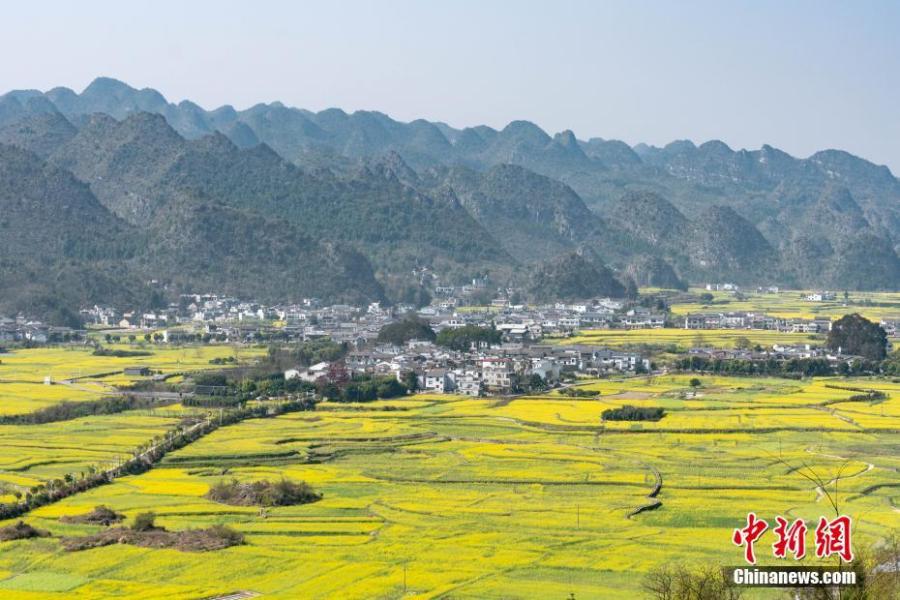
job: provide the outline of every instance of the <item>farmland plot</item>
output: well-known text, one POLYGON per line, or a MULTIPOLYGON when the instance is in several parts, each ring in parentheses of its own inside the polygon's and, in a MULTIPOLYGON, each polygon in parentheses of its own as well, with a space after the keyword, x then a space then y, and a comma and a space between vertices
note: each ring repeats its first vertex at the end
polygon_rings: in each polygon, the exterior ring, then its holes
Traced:
MULTIPOLYGON (((273 598, 568 598, 612 598, 640 594, 640 580, 647 571, 666 562, 737 564, 740 557, 729 536, 751 510, 770 519, 779 514, 815 520, 829 510, 814 485, 796 473, 801 464, 829 480, 839 477, 843 511, 854 518, 857 546, 877 539, 898 526, 898 385, 887 381, 799 381, 708 377, 690 399, 686 377, 608 379, 584 384, 600 397, 575 399, 554 394, 511 401, 422 395, 359 406, 324 403, 314 412, 248 421, 222 429, 167 457, 159 467, 34 511, 27 520, 60 536, 97 529, 60 523, 59 516, 84 513, 102 503, 131 516, 150 509, 160 524, 174 530, 224 523, 246 534, 246 544, 203 555, 117 546, 67 554, 53 538, 12 542, 0 556, 4 588, 30 598, 28 575, 46 571, 73 585, 66 593, 85 598, 110 596, 192 598, 249 590, 273 598), (314 504, 266 509, 222 505, 203 497, 211 485, 232 477, 245 481, 285 477, 308 482, 325 497, 314 504), (670 412, 656 423, 600 423, 603 409, 634 403, 663 406, 670 412), (826 387, 830 383, 883 388, 890 398, 880 404, 847 401, 850 391, 826 387), (636 508, 660 502, 657 509, 634 515, 636 508)), ((762 552, 763 564, 776 560, 762 552)))
POLYGON ((50 348, 18 349, 0 356, 0 415, 25 414, 64 401, 95 400, 118 391, 116 386, 126 386, 142 379, 138 376, 127 376, 122 373, 125 368, 134 366, 147 367, 158 373, 169 374, 217 368, 209 362, 214 359, 236 357, 240 360, 250 360, 264 353, 264 349, 251 347, 238 349, 225 345, 165 346, 140 346, 127 344, 109 346, 112 350, 145 351, 147 356, 95 356, 92 348, 69 346, 50 348), (44 384, 48 377, 52 385, 44 384))

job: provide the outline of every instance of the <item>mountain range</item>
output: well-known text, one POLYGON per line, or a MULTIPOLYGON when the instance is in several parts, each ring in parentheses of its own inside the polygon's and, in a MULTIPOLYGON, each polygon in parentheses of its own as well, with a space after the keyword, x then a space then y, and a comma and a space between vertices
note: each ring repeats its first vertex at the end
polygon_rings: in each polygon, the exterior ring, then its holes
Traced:
POLYGON ((79 304, 98 302, 152 306, 181 291, 219 291, 273 302, 311 296, 344 301, 423 301, 434 282, 455 283, 485 274, 498 285, 514 285, 541 299, 623 292, 626 280, 672 288, 709 280, 846 289, 896 289, 900 284, 900 182, 885 168, 838 150, 825 150, 803 160, 766 145, 757 151, 733 150, 723 143, 676 141, 662 148, 601 139, 580 140, 569 130, 552 136, 527 121, 514 121, 500 131, 484 126, 461 129, 422 120, 403 123, 377 112, 307 111, 271 102, 239 111, 227 106, 208 111, 189 101, 173 104, 153 89, 138 90, 114 79, 98 78, 80 94, 66 88, 9 92, 0 98, 0 311, 24 310, 68 320, 79 304), (423 268, 440 279, 423 279, 423 268))

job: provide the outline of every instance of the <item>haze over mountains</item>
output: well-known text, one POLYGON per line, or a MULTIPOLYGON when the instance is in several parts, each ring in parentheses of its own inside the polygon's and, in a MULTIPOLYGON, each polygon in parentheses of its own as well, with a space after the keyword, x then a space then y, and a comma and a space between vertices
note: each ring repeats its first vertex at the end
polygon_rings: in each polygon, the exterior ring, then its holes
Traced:
POLYGON ((826 150, 800 160, 767 145, 757 151, 734 151, 716 140, 698 146, 681 140, 660 148, 599 139, 579 140, 569 131, 551 136, 533 124, 518 120, 499 131, 483 126, 460 130, 422 120, 402 124, 378 112, 308 111, 271 103, 239 111, 227 106, 207 111, 188 101, 170 105, 156 90, 139 90, 103 77, 78 94, 67 89, 10 92, 0 98, 0 310, 66 310, 88 302, 151 304, 180 291, 219 291, 266 300, 294 300, 307 296, 356 302, 366 300, 417 301, 426 293, 412 269, 428 266, 448 284, 487 272, 494 283, 520 286, 538 299, 621 292, 627 277, 645 285, 680 286, 686 281, 728 280, 740 283, 845 289, 897 289, 900 285, 900 182, 885 168, 838 150, 826 150))

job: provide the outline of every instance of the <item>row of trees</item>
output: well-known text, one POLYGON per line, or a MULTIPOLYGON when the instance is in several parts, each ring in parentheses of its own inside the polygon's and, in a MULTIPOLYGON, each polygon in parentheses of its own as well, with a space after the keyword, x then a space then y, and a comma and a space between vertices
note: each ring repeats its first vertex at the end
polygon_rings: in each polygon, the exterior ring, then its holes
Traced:
MULTIPOLYGON (((773 358, 763 360, 717 359, 695 356, 683 357, 675 361, 674 367, 681 370, 743 375, 770 375, 791 377, 837 375, 858 375, 876 373, 891 375, 900 375, 900 352, 887 357, 887 335, 883 328, 857 314, 849 314, 834 322, 827 338, 827 348, 843 354, 862 357, 858 360, 833 362, 823 358, 817 358, 778 360, 773 358)), ((735 346, 749 348, 751 343, 745 338, 739 338, 740 343, 735 346)))
POLYGON ((315 405, 314 399, 302 398, 270 405, 260 404, 224 411, 216 418, 189 424, 183 424, 135 448, 132 458, 114 468, 102 471, 93 466, 78 474, 67 474, 62 478, 32 487, 23 497, 20 493, 14 503, 0 504, 0 520, 15 518, 35 509, 109 482, 118 477, 145 472, 170 452, 181 448, 223 426, 233 424, 246 419, 272 417, 285 413, 313 409, 315 405))
POLYGON ((332 401, 345 402, 366 402, 378 399, 388 399, 406 395, 410 388, 406 383, 402 383, 392 376, 356 376, 344 381, 327 378, 318 384, 318 393, 332 401))
POLYGON ((437 335, 435 340, 438 345, 459 351, 466 351, 473 347, 497 345, 501 343, 502 339, 501 332, 492 327, 482 327, 475 325, 468 325, 458 328, 448 328, 443 330, 437 335))
POLYGON ((772 358, 764 360, 725 359, 696 356, 688 356, 675 360, 673 365, 677 370, 696 372, 705 372, 730 375, 760 375, 790 377, 824 376, 837 374, 849 376, 873 373, 880 371, 880 363, 861 360, 852 363, 844 362, 833 363, 823 358, 815 358, 780 360, 772 358))
POLYGON ((88 416, 120 413, 124 411, 151 408, 157 405, 158 401, 153 398, 126 395, 102 398, 97 400, 75 402, 65 401, 30 412, 21 414, 0 416, 0 424, 41 424, 69 420, 88 416))
POLYGON ((435 333, 428 323, 417 317, 409 317, 397 322, 386 325, 380 330, 377 339, 378 343, 385 343, 400 346, 411 340, 422 340, 433 341, 437 338, 435 333))
POLYGON ((433 341, 439 345, 459 351, 466 351, 473 347, 499 344, 502 339, 501 333, 493 327, 483 327, 475 325, 468 325, 458 328, 447 328, 436 334, 427 322, 415 316, 411 316, 397 322, 386 325, 379 331, 377 341, 381 343, 387 343, 400 346, 411 340, 433 341))
POLYGON ((630 405, 625 405, 621 407, 608 409, 603 411, 601 415, 603 420, 610 421, 658 421, 662 419, 665 414, 664 409, 657 407, 638 407, 630 405))

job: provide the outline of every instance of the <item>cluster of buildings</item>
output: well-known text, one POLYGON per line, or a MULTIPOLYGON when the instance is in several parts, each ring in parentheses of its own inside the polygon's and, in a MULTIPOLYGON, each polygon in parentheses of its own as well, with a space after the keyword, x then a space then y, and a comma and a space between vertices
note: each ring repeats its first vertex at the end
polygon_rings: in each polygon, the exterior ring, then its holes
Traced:
POLYGON ((880 326, 885 330, 886 334, 890 337, 897 337, 900 332, 900 317, 885 317, 880 320, 880 326))
MULTIPOLYGON (((96 306, 80 311, 85 322, 122 330, 130 338, 139 332, 156 343, 203 340, 228 342, 303 341, 328 338, 351 349, 339 367, 352 373, 396 377, 407 382, 413 372, 421 389, 470 395, 506 393, 535 384, 552 385, 565 373, 600 375, 613 372, 639 372, 650 369, 650 360, 636 353, 586 345, 548 345, 540 342, 549 337, 565 338, 570 333, 586 328, 643 329, 674 327, 694 330, 739 329, 818 334, 831 330, 830 318, 783 318, 759 312, 702 312, 673 317, 661 304, 656 310, 633 302, 607 298, 532 306, 512 303, 514 293, 509 289, 487 307, 463 306, 465 297, 485 288, 485 281, 477 279, 464 286, 436 286, 436 298, 430 306, 417 309, 411 306, 382 307, 378 302, 367 306, 325 305, 313 297, 297 303, 270 305, 214 294, 184 295, 164 309, 152 312, 121 312, 108 307, 96 306), (453 350, 426 340, 413 340, 401 346, 379 343, 378 334, 385 326, 412 314, 428 324, 434 332, 473 325, 497 329, 502 341, 499 345, 472 347, 465 351, 453 350)), ((775 346, 767 350, 694 348, 689 353, 710 358, 751 359, 830 358, 825 350, 810 346, 775 346)), ((19 319, 0 319, 0 341, 32 340, 41 343, 79 334, 75 331, 19 319)), ((328 375, 333 365, 322 363, 306 368, 289 369, 284 376, 314 382, 328 375)), ((881 324, 892 337, 900 330, 900 319, 883 319, 881 324)), ((707 284, 707 290, 740 293, 737 284, 707 284)), ((810 301, 822 301, 835 298, 832 292, 816 292, 805 297, 810 301)), ((778 293, 778 288, 759 288, 759 292, 778 293)))
POLYGON ((83 339, 85 332, 67 327, 50 326, 38 321, 29 320, 21 316, 13 318, 0 316, 0 343, 7 342, 27 342, 39 344, 55 342, 65 342, 83 339))
POLYGON ((686 329, 702 330, 707 329, 749 329, 811 334, 828 332, 831 328, 831 318, 825 317, 811 319, 793 318, 782 318, 762 313, 750 312, 705 312, 701 313, 689 313, 676 322, 686 329))
MULTIPOLYGON (((507 342, 491 347, 477 347, 462 352, 439 346, 430 341, 412 340, 402 346, 382 345, 353 350, 342 361, 342 366, 351 374, 379 376, 392 376, 403 382, 410 372, 415 373, 420 389, 444 393, 456 393, 473 396, 508 393, 530 385, 537 375, 542 385, 552 385, 559 381, 561 374, 568 372, 598 375, 615 372, 647 371, 650 367, 649 360, 636 353, 599 348, 595 346, 579 345, 564 346, 507 342)), ((332 366, 324 361, 303 369, 289 369, 284 374, 286 379, 298 378, 312 383, 328 376, 332 366)))
MULTIPOLYGON (((809 302, 830 302, 837 300, 837 295, 835 292, 823 290, 806 293, 802 297, 802 299, 809 302)), ((741 288, 737 284, 731 283, 709 283, 704 286, 707 291, 725 291, 737 294, 741 292, 741 288)), ((756 288, 756 293, 775 294, 780 293, 780 288, 777 286, 760 286, 756 288)))
POLYGON ((81 311, 81 315, 86 323, 128 330, 156 331, 155 341, 178 342, 201 334, 217 341, 234 342, 252 342, 275 337, 285 340, 300 340, 331 337, 337 341, 359 342, 361 338, 374 337, 382 326, 392 320, 392 311, 383 310, 377 303, 362 308, 346 305, 322 306, 317 299, 311 298, 299 303, 268 305, 215 294, 182 295, 177 303, 170 304, 166 309, 153 312, 119 311, 113 308, 96 306, 81 311))
POLYGON ((287 314, 305 314, 319 307, 319 301, 313 298, 307 299, 299 304, 269 306, 228 296, 222 296, 215 294, 182 294, 177 302, 169 304, 166 308, 148 312, 134 311, 120 311, 112 307, 96 306, 80 310, 81 319, 86 323, 111 327, 153 329, 196 323, 235 323, 277 320, 287 314))
MULTIPOLYGON (((575 303, 557 303, 534 307, 512 304, 506 299, 498 299, 487 308, 459 310, 456 297, 483 288, 483 282, 477 279, 460 289, 450 286, 438 290, 444 295, 427 307, 396 306, 388 309, 375 302, 365 307, 342 305, 323 306, 313 298, 300 303, 269 306, 213 294, 183 296, 165 310, 152 313, 122 313, 96 306, 81 312, 89 322, 130 330, 152 330, 155 343, 189 341, 200 336, 213 341, 252 342, 268 339, 303 341, 325 338, 348 345, 350 351, 341 366, 351 373, 402 378, 415 372, 420 389, 469 395, 502 394, 540 378, 544 385, 553 385, 565 371, 596 375, 612 372, 632 372, 649 368, 649 361, 638 354, 595 347, 546 345, 537 343, 548 335, 562 336, 584 328, 662 328, 666 323, 666 314, 607 298, 575 303), (476 347, 463 352, 441 347, 429 341, 413 340, 402 346, 380 344, 376 338, 383 327, 413 313, 436 332, 468 326, 492 327, 501 333, 502 344, 492 347, 476 347)), ((332 365, 320 363, 304 368, 287 369, 285 377, 314 382, 329 375, 332 365)))
POLYGON ((374 339, 383 326, 413 311, 435 330, 472 325, 493 326, 502 332, 505 340, 522 342, 538 340, 549 335, 564 335, 586 328, 661 328, 667 325, 666 313, 626 304, 620 300, 601 298, 586 302, 560 303, 538 306, 513 305, 505 298, 498 298, 488 308, 460 310, 454 297, 436 300, 432 305, 417 310, 411 306, 382 307, 378 302, 364 307, 341 305, 322 306, 316 298, 293 304, 266 305, 213 294, 185 295, 166 309, 153 312, 120 312, 112 308, 96 306, 82 310, 81 315, 86 323, 129 330, 155 331, 154 341, 179 342, 200 334, 217 341, 251 342, 263 339, 302 340, 329 337, 336 341, 362 345, 374 339))
POLYGON ((814 346, 807 344, 790 345, 786 344, 774 344, 771 348, 762 350, 742 349, 692 348, 688 351, 688 355, 711 359, 732 360, 744 360, 755 361, 771 359, 780 360, 824 358, 832 362, 847 359, 846 355, 841 355, 824 347, 814 346))
MULTIPOLYGON (((836 293, 829 291, 814 291, 804 295, 802 299, 812 302, 823 302, 836 300, 836 293)), ((708 291, 724 291, 737 294, 741 292, 741 287, 733 283, 707 283, 704 288, 708 291)), ((772 294, 779 294, 781 290, 778 286, 759 286, 755 289, 757 293, 772 294)))

